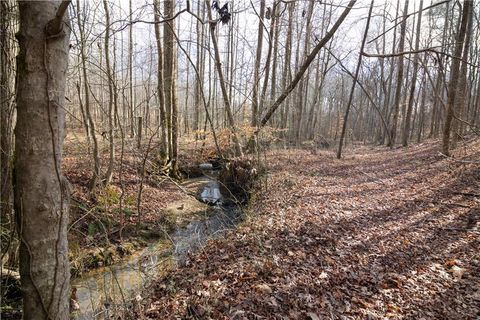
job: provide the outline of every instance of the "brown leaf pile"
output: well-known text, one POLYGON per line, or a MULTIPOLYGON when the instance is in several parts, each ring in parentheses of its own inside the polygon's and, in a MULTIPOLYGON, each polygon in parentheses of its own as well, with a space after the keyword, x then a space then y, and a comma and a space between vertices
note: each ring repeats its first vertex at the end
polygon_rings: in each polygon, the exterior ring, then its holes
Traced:
POLYGON ((436 145, 426 144, 395 150, 359 148, 341 160, 336 160, 330 151, 314 155, 299 150, 275 152, 269 156, 270 175, 249 209, 250 214, 244 223, 222 239, 210 241, 203 250, 192 256, 188 264, 153 284, 139 314, 139 318, 156 319, 473 319, 480 317, 480 164, 479 141, 466 145, 454 160, 443 157, 436 145))

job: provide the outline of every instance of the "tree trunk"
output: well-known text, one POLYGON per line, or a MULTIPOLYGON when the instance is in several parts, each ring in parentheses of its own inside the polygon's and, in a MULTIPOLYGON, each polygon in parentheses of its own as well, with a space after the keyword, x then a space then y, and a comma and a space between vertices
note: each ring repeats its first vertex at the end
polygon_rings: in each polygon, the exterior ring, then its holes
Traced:
MULTIPOLYGON (((177 176, 177 162, 178 116, 176 89, 176 58, 174 33, 175 27, 174 20, 170 20, 164 24, 164 90, 165 104, 167 112, 168 156, 170 163, 170 172, 173 176, 177 176)), ((164 4, 164 13, 165 17, 172 17, 174 14, 175 4, 171 1, 166 1, 164 4)))
POLYGON ((359 54, 358 60, 354 77, 352 80, 352 86, 350 92, 349 99, 346 108, 342 129, 337 154, 337 159, 341 158, 343 143, 345 137, 346 129, 348 121, 348 117, 350 109, 354 95, 356 84, 358 77, 361 65, 362 59, 362 55, 365 45, 368 33, 370 23, 371 15, 374 3, 374 0, 372 0, 370 6, 366 24, 363 38, 359 54))
MULTIPOLYGON (((292 46, 293 24, 294 14, 296 2, 286 4, 288 7, 288 22, 286 43, 285 50, 285 58, 283 66, 282 85, 282 91, 286 89, 289 81, 291 81, 291 64, 292 46)), ((280 119, 280 128, 285 129, 286 127, 288 106, 284 105, 281 110, 280 119)), ((274 100, 275 96, 271 96, 271 104, 274 100)), ((282 130, 282 136, 285 136, 285 132, 282 130)))
POLYGON ((68 184, 61 171, 65 118, 64 103, 69 44, 69 34, 68 17, 63 17, 69 2, 53 1, 27 1, 19 3, 20 19, 20 29, 17 35, 20 49, 17 59, 17 117, 15 151, 15 211, 20 242, 20 271, 22 283, 23 303, 23 319, 69 319, 69 303, 70 273, 68 256, 67 230, 69 206, 68 184))
MULTIPOLYGON (((404 147, 408 146, 408 141, 410 134, 410 129, 412 112, 415 92, 418 72, 419 62, 419 54, 417 53, 414 57, 413 65, 412 82, 409 97, 407 110, 405 120, 403 135, 402 139, 402 143, 404 147)), ((423 0, 420 0, 418 20, 417 21, 416 31, 415 50, 418 51, 419 47, 420 40, 421 24, 422 18, 423 0)))
MULTIPOLYGON (((393 121, 390 136, 391 138, 388 144, 390 148, 393 148, 395 144, 399 113, 400 109, 401 98, 404 68, 404 56, 400 55, 398 59, 398 64, 397 79, 395 95, 393 115, 393 121)), ((406 23, 408 11, 408 6, 409 0, 405 0, 404 8, 403 13, 403 18, 400 29, 399 52, 403 52, 404 50, 405 39, 406 31, 406 23)))
POLYGON ((132 9, 132 0, 129 0, 129 18, 130 22, 129 31, 128 56, 129 66, 129 104, 130 132, 130 137, 133 138, 135 134, 134 125, 135 121, 134 116, 134 110, 135 102, 133 88, 133 25, 132 20, 133 16, 132 9))
POLYGON ((251 126, 256 127, 258 123, 258 113, 259 107, 258 94, 260 82, 260 69, 262 53, 263 41, 263 32, 264 28, 263 26, 263 22, 265 11, 265 0, 260 0, 260 10, 258 16, 259 20, 257 38, 256 56, 255 60, 254 71, 253 69, 254 74, 252 94, 252 113, 251 126))
POLYGON ((157 95, 159 112, 160 134, 160 148, 159 153, 162 161, 166 161, 167 155, 167 141, 166 120, 165 99, 164 92, 163 61, 163 52, 161 40, 160 29, 160 9, 159 0, 154 0, 154 18, 156 22, 154 27, 155 31, 156 42, 157 48, 157 95))
POLYGON ((93 120, 91 112, 90 99, 88 79, 87 72, 87 68, 86 64, 87 58, 85 51, 86 42, 85 35, 84 24, 86 19, 85 14, 82 21, 80 11, 80 0, 77 0, 76 5, 77 3, 77 22, 79 30, 80 40, 80 52, 82 69, 83 79, 83 83, 85 98, 84 97, 85 107, 85 112, 88 123, 87 127, 93 144, 92 152, 92 156, 94 163, 93 174, 91 179, 89 183, 89 188, 92 192, 98 185, 101 174, 100 164, 100 160, 98 152, 98 141, 96 136, 95 123, 93 120))
POLYGON ((455 112, 455 101, 457 92, 460 73, 460 60, 462 56, 463 42, 464 42, 467 26, 467 22, 469 14, 469 11, 472 7, 473 1, 469 0, 465 0, 463 6, 462 15, 458 18, 461 19, 460 26, 456 36, 455 50, 453 56, 457 58, 452 59, 451 75, 448 87, 447 114, 446 115, 443 136, 442 150, 445 155, 450 156, 450 138, 451 126, 455 112))
MULTIPOLYGON (((463 48, 463 52, 460 70, 460 79, 459 79, 457 96, 455 100, 456 119, 452 122, 452 129, 453 133, 452 142, 452 148, 456 148, 457 143, 458 139, 463 136, 463 132, 464 124, 461 120, 465 121, 466 120, 464 116, 465 114, 467 100, 470 90, 470 83, 467 83, 467 74, 470 45, 471 44, 473 21, 474 17, 473 12, 473 8, 469 9, 468 21, 463 48)), ((472 1, 473 6, 473 0, 472 1)))
MULTIPOLYGON (((1 130, 0 141, 0 193, 1 213, 0 217, 2 225, 13 222, 11 218, 12 208, 12 177, 13 133, 12 127, 13 125, 14 101, 14 68, 14 51, 13 42, 11 38, 15 32, 12 29, 13 23, 9 22, 8 17, 13 8, 12 4, 8 1, 0 1, 0 126, 1 130)), ((6 244, 2 243, 2 250, 6 244)))
POLYGON ((114 131, 114 117, 113 76, 111 68, 109 52, 110 26, 110 18, 107 0, 103 0, 103 4, 105 12, 106 25, 105 30, 105 35, 104 48, 106 71, 107 76, 109 97, 108 106, 108 128, 109 150, 109 159, 107 171, 105 179, 105 185, 110 184, 113 174, 115 158, 114 131))
POLYGON ((217 41, 215 34, 215 28, 218 23, 213 21, 210 2, 209 0, 206 1, 208 8, 208 17, 210 21, 210 34, 214 50, 215 58, 215 65, 219 78, 220 85, 227 115, 227 117, 232 134, 233 141, 235 150, 235 156, 242 156, 242 150, 236 127, 230 102, 227 91, 220 58, 220 54, 217 41))

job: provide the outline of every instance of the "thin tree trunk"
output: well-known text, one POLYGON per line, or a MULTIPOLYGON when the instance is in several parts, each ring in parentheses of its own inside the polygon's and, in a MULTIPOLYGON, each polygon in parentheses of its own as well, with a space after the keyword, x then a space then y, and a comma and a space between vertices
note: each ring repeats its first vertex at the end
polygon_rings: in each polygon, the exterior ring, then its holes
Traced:
POLYGON ((108 91, 109 95, 108 108, 108 128, 109 150, 109 159, 107 171, 105 178, 105 185, 109 185, 112 179, 114 167, 115 157, 114 134, 114 126, 115 121, 114 116, 113 85, 112 72, 111 68, 109 52, 110 41, 110 18, 107 0, 103 0, 103 4, 105 13, 106 24, 105 35, 104 48, 106 71, 108 83, 108 91))
POLYGON ((163 54, 160 31, 160 9, 159 0, 154 0, 154 21, 156 22, 154 27, 155 31, 156 42, 157 48, 157 96, 159 107, 160 138, 160 148, 159 152, 161 161, 165 162, 167 158, 167 135, 166 126, 167 118, 166 120, 165 99, 164 91, 163 62, 163 54))
POLYGON ((209 0, 206 1, 208 8, 208 15, 210 22, 210 33, 215 55, 215 66, 219 77, 220 85, 227 115, 228 120, 232 134, 233 141, 235 150, 235 156, 242 156, 242 150, 235 123, 231 106, 229 99, 222 68, 221 63, 219 50, 217 40, 215 34, 215 28, 218 24, 217 22, 213 22, 212 14, 210 9, 211 5, 209 0))
MULTIPOLYGON (((288 7, 288 19, 287 36, 285 50, 285 59, 283 67, 282 84, 282 91, 286 90, 289 81, 291 81, 291 61, 292 45, 293 25, 293 21, 296 2, 286 4, 288 7)), ((281 110, 280 119, 280 128, 285 130, 287 119, 287 105, 284 105, 281 110)), ((273 95, 270 103, 273 103, 275 97, 273 95)), ((282 135, 285 136, 284 130, 282 135)))
POLYGON ((77 0, 77 22, 79 30, 80 40, 80 50, 81 60, 83 79, 83 83, 85 98, 84 97, 85 105, 85 112, 88 123, 87 127, 89 131, 93 146, 92 151, 92 156, 94 164, 93 170, 92 177, 89 183, 89 188, 92 192, 96 187, 98 185, 101 174, 101 170, 99 154, 98 149, 98 141, 96 135, 95 123, 93 120, 91 112, 90 99, 88 79, 87 72, 87 68, 86 64, 87 58, 85 51, 85 47, 86 43, 84 27, 85 22, 86 18, 85 13, 82 20, 81 18, 80 11, 80 0, 77 0))
MULTIPOLYGON (((417 53, 414 57, 413 65, 412 82, 409 97, 407 110, 405 120, 403 135, 402 139, 402 143, 404 147, 408 146, 408 142, 410 134, 411 119, 416 85, 418 72, 419 62, 419 54, 417 53)), ((423 0, 420 0, 418 20, 417 21, 416 31, 415 50, 418 51, 419 49, 421 28, 422 14, 423 4, 423 0)))
POLYGON ((132 0, 129 0, 129 19, 130 23, 129 30, 128 58, 129 68, 129 100, 130 104, 129 107, 130 129, 130 137, 133 138, 135 134, 134 125, 135 121, 134 116, 134 108, 135 104, 133 88, 133 31, 132 14, 133 16, 132 7, 132 0))
MULTIPOLYGON (((164 88, 165 104, 167 112, 167 123, 168 145, 168 156, 170 164, 170 172, 175 178, 177 174, 177 150, 178 146, 177 142, 178 136, 178 111, 176 91, 176 56, 174 35, 173 35, 175 28, 174 20, 169 20, 164 25, 164 88)), ((171 1, 166 1, 164 4, 164 13, 165 17, 173 17, 175 7, 175 3, 171 1)))
MULTIPOLYGON (((397 128, 400 109, 401 98, 403 78, 404 74, 404 56, 400 55, 398 59, 398 64, 397 79, 394 104, 393 117, 393 121, 390 136, 391 138, 388 145, 391 149, 394 147, 396 139, 397 128)), ((408 11, 408 6, 409 0, 405 0, 403 12, 403 18, 400 29, 400 39, 398 52, 403 52, 404 50, 406 30, 406 23, 408 11)))
MULTIPOLYGON (((8 16, 12 11, 12 4, 8 1, 0 1, 0 129, 1 133, 0 138, 0 201, 1 204, 0 213, 1 224, 14 223, 11 218, 12 214, 12 160, 13 150, 13 132, 12 128, 13 124, 14 102, 14 51, 12 39, 14 33, 13 28, 13 23, 9 22, 8 16)), ((2 250, 6 246, 5 242, 2 242, 2 250)))
POLYGON ((264 32, 263 22, 265 11, 265 0, 260 0, 260 9, 258 17, 259 19, 257 38, 256 54, 254 68, 253 88, 252 93, 252 112, 251 127, 257 127, 259 114, 258 116, 259 105, 258 96, 258 91, 260 79, 260 69, 262 53, 263 41, 263 30, 264 32))
POLYGON ((342 129, 337 154, 337 159, 341 158, 343 143, 346 131, 348 121, 348 117, 352 103, 354 95, 356 85, 361 65, 363 55, 362 55, 365 45, 368 34, 368 31, 370 23, 371 15, 374 3, 374 0, 372 0, 370 6, 366 24, 363 38, 359 54, 358 60, 354 77, 352 80, 352 85, 349 97, 346 108, 342 129))

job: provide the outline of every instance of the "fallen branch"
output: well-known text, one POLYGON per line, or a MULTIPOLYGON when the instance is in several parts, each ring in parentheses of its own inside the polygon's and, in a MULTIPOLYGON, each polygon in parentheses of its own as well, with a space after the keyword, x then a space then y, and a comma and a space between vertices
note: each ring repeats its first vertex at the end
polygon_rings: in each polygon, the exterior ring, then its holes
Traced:
POLYGON ((437 153, 443 157, 448 158, 446 159, 455 162, 471 164, 480 164, 480 162, 478 161, 462 160, 455 159, 444 154, 445 153, 439 152, 437 153))

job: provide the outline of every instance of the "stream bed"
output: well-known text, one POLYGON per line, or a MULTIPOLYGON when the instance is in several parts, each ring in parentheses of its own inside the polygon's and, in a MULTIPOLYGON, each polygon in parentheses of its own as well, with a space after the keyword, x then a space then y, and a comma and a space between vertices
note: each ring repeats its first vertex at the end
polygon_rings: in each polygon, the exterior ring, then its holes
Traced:
POLYGON ((204 217, 193 220, 184 227, 179 228, 168 235, 167 239, 163 239, 151 244, 146 248, 130 256, 118 264, 94 270, 72 281, 72 287, 76 289, 76 299, 79 309, 73 313, 73 319, 81 320, 102 319, 109 319, 111 315, 125 308, 132 299, 142 299, 139 295, 146 286, 155 278, 184 263, 187 259, 189 253, 197 250, 203 246, 207 240, 222 235, 225 231, 234 227, 242 219, 242 208, 238 205, 226 205, 214 172, 210 171, 208 175, 201 178, 201 186, 198 192, 197 200, 209 205, 205 213, 204 217))

